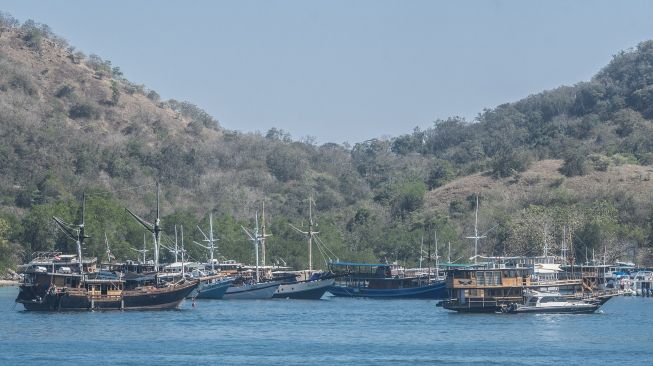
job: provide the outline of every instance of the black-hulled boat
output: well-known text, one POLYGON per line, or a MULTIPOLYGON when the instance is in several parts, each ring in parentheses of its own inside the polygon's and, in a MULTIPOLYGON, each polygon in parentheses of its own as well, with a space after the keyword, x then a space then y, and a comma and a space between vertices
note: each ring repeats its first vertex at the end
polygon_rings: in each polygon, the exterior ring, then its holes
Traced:
POLYGON ((179 284, 156 284, 156 275, 134 277, 94 278, 96 274, 88 273, 60 273, 43 270, 45 268, 39 266, 29 269, 23 273, 24 279, 19 288, 19 292, 16 302, 23 304, 26 310, 41 311, 92 310, 139 310, 176 308, 187 295, 197 287, 198 281, 189 281, 179 284))
POLYGON ((155 257, 154 272, 137 274, 129 272, 124 275, 120 273, 90 272, 90 268, 85 266, 82 257, 82 246, 85 239, 89 238, 85 233, 84 215, 85 201, 82 206, 82 217, 81 224, 75 225, 67 223, 56 217, 52 217, 58 226, 69 238, 76 241, 77 253, 76 261, 70 259, 71 266, 57 266, 56 263, 61 260, 61 256, 54 255, 50 260, 35 262, 24 267, 23 280, 19 288, 19 293, 15 301, 24 305, 26 310, 58 311, 69 310, 139 310, 176 308, 200 283, 196 280, 182 280, 175 283, 165 283, 158 278, 158 247, 160 231, 159 209, 159 192, 157 183, 157 217, 154 225, 150 224, 129 211, 145 227, 154 234, 155 248, 155 257))

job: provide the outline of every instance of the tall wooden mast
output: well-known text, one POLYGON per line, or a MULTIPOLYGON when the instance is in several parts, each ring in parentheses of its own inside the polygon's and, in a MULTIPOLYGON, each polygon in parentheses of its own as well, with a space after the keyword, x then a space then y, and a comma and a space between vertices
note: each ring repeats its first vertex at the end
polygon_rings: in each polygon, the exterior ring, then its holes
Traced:
POLYGON ((312 197, 309 197, 309 218, 308 231, 303 231, 299 229, 291 224, 289 224, 294 230, 306 236, 308 243, 308 251, 309 271, 313 271, 312 262, 312 243, 313 237, 319 233, 318 231, 314 231, 314 227, 318 225, 313 222, 312 213, 312 208, 313 202, 312 197))
POLYGON ((159 257, 160 235, 161 231, 160 222, 160 195, 159 184, 157 181, 156 186, 157 196, 156 205, 156 218, 154 224, 148 222, 143 219, 128 209, 126 207, 125 209, 129 214, 147 230, 153 234, 154 244, 154 259, 155 265, 154 269, 158 272, 159 268, 159 257))
POLYGON ((53 217, 53 219, 59 228, 71 239, 76 241, 77 256, 78 266, 80 274, 83 274, 82 251, 82 247, 85 239, 91 238, 85 235, 85 194, 83 197, 81 223, 77 225, 69 224, 57 217, 53 217))
MULTIPOLYGON (((195 244, 200 246, 208 250, 210 254, 211 270, 214 271, 215 267, 214 253, 217 248, 218 247, 214 244, 220 239, 214 238, 213 230, 213 226, 212 212, 209 213, 209 235, 205 234, 202 230, 198 224, 197 228, 204 237, 203 241, 208 243, 204 245, 194 241, 195 244)), ((182 239, 183 241, 183 236, 182 239)))

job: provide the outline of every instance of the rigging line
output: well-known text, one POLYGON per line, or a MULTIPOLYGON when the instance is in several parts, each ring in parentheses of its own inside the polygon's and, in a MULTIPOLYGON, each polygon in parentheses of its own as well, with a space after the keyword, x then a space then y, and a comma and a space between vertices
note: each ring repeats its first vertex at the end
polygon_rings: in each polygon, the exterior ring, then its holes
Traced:
POLYGON ((326 253, 325 248, 323 244, 318 243, 317 248, 319 251, 320 249, 320 254, 322 255, 322 259, 324 259, 324 265, 328 266, 329 265, 327 262, 327 257, 329 260, 329 262, 333 262, 333 259, 326 253))
POLYGON ((316 236, 315 237, 323 246, 324 244, 325 249, 329 251, 335 258, 338 258, 338 256, 322 241, 320 237, 316 236))
POLYGON ((316 241, 318 245, 318 249, 320 249, 329 260, 330 261, 332 261, 332 259, 328 254, 327 252, 328 248, 324 243, 317 241, 316 241))
POLYGON ((328 266, 328 264, 326 258, 327 257, 328 257, 324 252, 319 244, 315 246, 318 248, 318 249, 324 261, 326 266, 328 266))
POLYGON ((324 242, 323 242, 321 238, 316 236, 317 240, 324 245, 324 248, 329 251, 329 253, 333 254, 334 257, 338 258, 338 257, 334 251, 324 242))

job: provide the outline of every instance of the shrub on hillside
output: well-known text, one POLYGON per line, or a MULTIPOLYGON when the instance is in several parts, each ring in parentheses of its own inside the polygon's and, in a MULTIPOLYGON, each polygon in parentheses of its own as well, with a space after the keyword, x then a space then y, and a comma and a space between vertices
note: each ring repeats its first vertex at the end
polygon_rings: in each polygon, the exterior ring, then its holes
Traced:
POLYGON ((427 177, 426 183, 429 189, 434 189, 443 185, 451 181, 455 178, 455 172, 453 166, 449 162, 442 160, 435 160, 432 164, 427 177))
POLYGON ((97 113, 95 109, 92 105, 85 103, 81 104, 76 104, 71 107, 69 111, 69 117, 73 119, 88 118, 94 118, 97 113))
POLYGON ((527 170, 531 162, 531 156, 527 151, 520 149, 514 149, 507 147, 500 150, 494 157, 491 163, 491 171, 493 176, 499 178, 508 177, 527 170))
POLYGON ((74 91, 74 87, 66 84, 62 86, 55 92, 55 96, 58 98, 62 98, 73 95, 74 91))
POLYGON ((584 152, 580 151, 574 151, 567 153, 563 164, 559 170, 561 174, 562 174, 568 177, 579 176, 587 175, 590 171, 590 166, 587 161, 587 156, 584 152))

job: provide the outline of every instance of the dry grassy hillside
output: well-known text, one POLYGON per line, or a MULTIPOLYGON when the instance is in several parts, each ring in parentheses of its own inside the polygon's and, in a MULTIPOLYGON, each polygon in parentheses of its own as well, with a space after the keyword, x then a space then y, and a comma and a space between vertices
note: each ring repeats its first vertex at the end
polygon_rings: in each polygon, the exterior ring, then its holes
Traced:
POLYGON ((584 176, 566 177, 559 172, 562 160, 543 160, 533 163, 527 170, 516 177, 497 179, 486 173, 479 173, 459 178, 443 186, 428 192, 425 206, 444 211, 448 210, 450 202, 457 200, 464 200, 471 195, 479 194, 493 201, 531 202, 536 201, 539 196, 551 192, 552 187, 566 190, 579 198, 590 199, 603 196, 608 192, 620 192, 627 193, 640 202, 649 202, 653 196, 653 167, 629 164, 619 165, 612 165, 605 171, 594 170, 589 174, 584 176))

